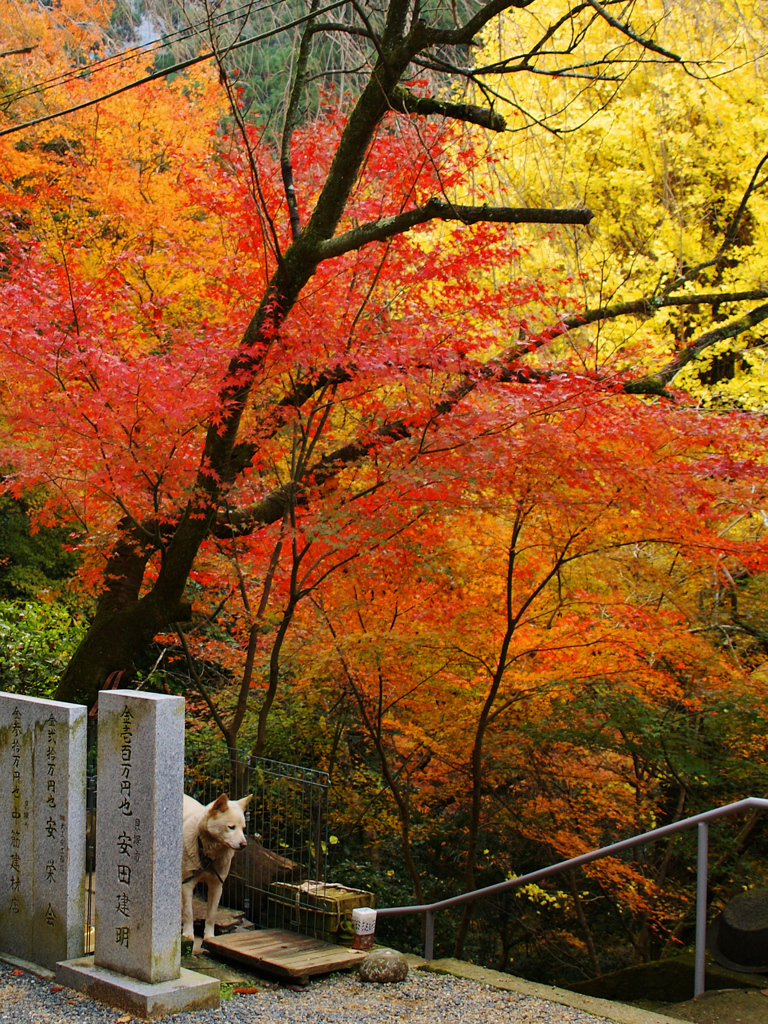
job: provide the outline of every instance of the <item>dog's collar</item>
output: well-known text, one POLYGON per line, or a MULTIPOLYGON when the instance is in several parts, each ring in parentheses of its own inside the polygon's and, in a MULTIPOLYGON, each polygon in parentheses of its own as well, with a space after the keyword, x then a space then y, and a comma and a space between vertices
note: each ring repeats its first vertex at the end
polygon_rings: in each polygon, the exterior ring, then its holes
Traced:
POLYGON ((182 881, 182 885, 196 879, 208 871, 212 871, 223 886, 224 881, 216 869, 213 865, 213 859, 205 854, 201 838, 199 835, 197 839, 198 856, 200 868, 182 881))

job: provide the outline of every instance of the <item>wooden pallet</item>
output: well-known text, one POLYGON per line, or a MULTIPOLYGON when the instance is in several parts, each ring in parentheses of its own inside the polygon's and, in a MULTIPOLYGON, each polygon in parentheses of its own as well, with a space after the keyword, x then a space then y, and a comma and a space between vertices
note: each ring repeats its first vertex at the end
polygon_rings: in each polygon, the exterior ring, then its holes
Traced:
POLYGON ((213 954, 236 961, 257 970, 302 984, 308 983, 310 976, 353 968, 367 956, 367 952, 334 945, 318 939, 283 930, 264 929, 252 931, 237 932, 204 940, 203 946, 213 954))

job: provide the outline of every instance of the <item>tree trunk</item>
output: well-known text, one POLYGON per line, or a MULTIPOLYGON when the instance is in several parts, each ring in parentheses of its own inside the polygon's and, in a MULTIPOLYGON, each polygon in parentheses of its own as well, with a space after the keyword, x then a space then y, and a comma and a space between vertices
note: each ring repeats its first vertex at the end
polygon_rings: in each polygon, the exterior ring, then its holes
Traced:
POLYGON ((93 705, 107 677, 114 671, 132 669, 134 658, 153 640, 157 633, 167 629, 173 622, 190 621, 192 605, 179 603, 173 611, 166 614, 145 599, 119 611, 106 611, 102 614, 97 614, 88 631, 72 657, 60 681, 54 696, 58 700, 93 705))
POLYGON ((110 580, 100 599, 94 620, 70 661, 55 693, 55 699, 92 705, 107 677, 114 671, 132 671, 134 658, 160 633, 174 623, 188 621, 191 617, 191 604, 182 600, 187 579, 200 546, 209 530, 212 516, 210 512, 198 518, 186 513, 179 522, 170 543, 164 551, 160 571, 150 591, 139 599, 138 592, 148 556, 147 552, 130 562, 122 561, 121 566, 129 565, 130 571, 110 580))

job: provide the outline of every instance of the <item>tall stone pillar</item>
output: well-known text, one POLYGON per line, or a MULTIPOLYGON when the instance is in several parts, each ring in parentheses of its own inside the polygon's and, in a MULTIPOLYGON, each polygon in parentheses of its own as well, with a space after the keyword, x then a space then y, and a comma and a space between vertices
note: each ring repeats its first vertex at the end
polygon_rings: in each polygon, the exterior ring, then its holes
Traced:
POLYGON ((219 989, 216 980, 180 968, 181 910, 181 853, 184 744, 184 700, 180 697, 118 689, 99 693, 95 898, 95 956, 60 964, 56 975, 62 983, 149 1020, 169 1013, 219 1006, 219 989))
POLYGON ((99 708, 96 870, 95 964, 153 984, 180 977, 181 840, 184 757, 184 698, 117 690, 100 693, 99 708))
POLYGON ((86 758, 87 709, 83 706, 0 692, 0 951, 52 969, 60 960, 82 955, 84 945, 86 758))

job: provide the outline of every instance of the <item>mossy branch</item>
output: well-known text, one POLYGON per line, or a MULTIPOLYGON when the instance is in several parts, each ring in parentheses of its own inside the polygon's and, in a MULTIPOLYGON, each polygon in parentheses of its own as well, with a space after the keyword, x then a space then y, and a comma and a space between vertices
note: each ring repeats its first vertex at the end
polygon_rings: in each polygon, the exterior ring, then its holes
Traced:
POLYGON ((399 87, 392 92, 390 98, 393 109, 406 114, 419 114, 425 116, 442 116, 472 123, 496 132, 506 131, 506 121, 502 115, 484 107, 462 103, 453 103, 430 97, 420 97, 403 88, 399 87))

